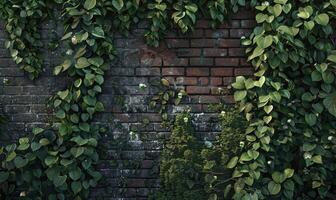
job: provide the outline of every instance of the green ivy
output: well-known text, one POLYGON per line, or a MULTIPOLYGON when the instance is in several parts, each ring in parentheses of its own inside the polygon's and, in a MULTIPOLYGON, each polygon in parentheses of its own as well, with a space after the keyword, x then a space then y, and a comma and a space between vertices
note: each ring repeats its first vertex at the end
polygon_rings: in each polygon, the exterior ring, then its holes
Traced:
POLYGON ((334 32, 331 21, 336 17, 336 0, 320 1, 314 1, 302 0, 298 1, 278 0, 273 2, 260 2, 255 7, 257 25, 254 29, 249 39, 243 39, 242 44, 247 46, 248 60, 253 64, 255 71, 254 78, 237 77, 236 82, 232 85, 235 89, 234 97, 240 104, 240 109, 244 112, 249 125, 246 131, 246 138, 248 142, 245 147, 245 151, 238 157, 234 157, 237 161, 233 175, 235 180, 234 191, 234 199, 335 199, 335 172, 336 168, 335 149, 336 117, 335 81, 336 51, 329 36, 334 32))

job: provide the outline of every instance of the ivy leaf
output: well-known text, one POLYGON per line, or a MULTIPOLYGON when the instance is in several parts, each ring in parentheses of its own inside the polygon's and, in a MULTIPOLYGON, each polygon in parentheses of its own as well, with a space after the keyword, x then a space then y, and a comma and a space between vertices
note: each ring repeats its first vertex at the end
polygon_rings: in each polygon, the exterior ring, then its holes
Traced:
POLYGON ((112 5, 119 11, 123 8, 124 4, 123 0, 112 0, 112 5))
POLYGON ((79 69, 82 69, 87 67, 90 66, 90 63, 89 63, 87 58, 83 57, 82 57, 78 59, 76 64, 75 67, 79 69))
POLYGON ((268 184, 268 191, 269 191, 271 195, 275 195, 279 193, 281 190, 281 185, 277 183, 273 182, 275 181, 270 181, 268 184))
POLYGON ((67 176, 65 175, 63 176, 55 176, 53 179, 53 184, 57 187, 61 186, 66 182, 67 176))
POLYGON ((14 159, 14 163, 17 168, 22 168, 28 164, 28 159, 24 158, 20 157, 22 156, 18 156, 14 159))
POLYGON ((294 169, 286 168, 288 169, 285 169, 284 173, 286 178, 291 178, 294 174, 294 169))
POLYGON ((232 158, 231 158, 227 165, 227 168, 231 169, 235 167, 238 161, 238 157, 236 156, 232 158))
POLYGON ((83 148, 85 147, 72 147, 70 151, 72 155, 76 158, 83 154, 85 149, 83 148))
POLYGON ((331 94, 330 94, 323 100, 323 104, 325 107, 329 112, 331 114, 336 117, 336 92, 335 92, 331 94))
POLYGON ((9 172, 0 171, 0 183, 1 183, 5 182, 8 178, 9 176, 9 172))
POLYGON ((89 10, 93 9, 96 5, 96 0, 86 0, 84 4, 84 8, 87 10, 89 10))
POLYGON ((96 27, 92 30, 91 34, 96 37, 101 38, 105 38, 105 35, 103 29, 100 27, 96 27))
POLYGON ((243 100, 246 96, 247 95, 247 91, 243 90, 244 91, 236 91, 234 94, 234 99, 235 101, 239 101, 243 100))
POLYGON ((286 178, 284 174, 280 172, 276 171, 272 173, 272 177, 273 181, 280 184, 285 181, 286 178))
POLYGON ((305 120, 309 126, 314 126, 316 124, 317 118, 315 114, 305 114, 305 120))
POLYGON ((324 26, 328 25, 329 21, 329 16, 327 14, 323 13, 321 14, 320 14, 315 17, 315 21, 319 24, 323 26, 324 26))
POLYGON ((77 181, 76 182, 72 182, 71 184, 71 188, 74 193, 75 194, 79 193, 82 189, 82 185, 81 182, 77 181))
POLYGON ((336 54, 332 54, 328 56, 327 60, 331 61, 332 62, 336 63, 336 54))
POLYGON ((319 164, 323 164, 321 155, 315 155, 317 156, 313 156, 312 159, 313 162, 319 164))

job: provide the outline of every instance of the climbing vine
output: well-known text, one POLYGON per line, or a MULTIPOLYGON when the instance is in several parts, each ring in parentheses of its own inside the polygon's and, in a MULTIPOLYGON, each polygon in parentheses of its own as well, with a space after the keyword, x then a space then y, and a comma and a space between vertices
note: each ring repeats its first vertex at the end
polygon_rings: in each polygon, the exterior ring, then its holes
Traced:
POLYGON ((150 25, 145 37, 148 44, 156 46, 167 31, 175 27, 184 33, 191 31, 197 20, 202 17, 210 18, 214 27, 224 21, 230 12, 248 4, 255 8, 257 25, 249 38, 241 41, 247 48, 248 60, 253 64, 256 73, 253 78, 238 77, 233 85, 235 89, 234 98, 241 105, 240 110, 245 113, 249 125, 246 131, 247 143, 242 154, 231 158, 229 168, 233 168, 234 192, 233 199, 332 199, 335 188, 335 138, 336 129, 334 121, 336 115, 335 80, 336 52, 330 37, 333 32, 332 21, 336 16, 336 1, 276 0, 272 2, 253 0, 206 0, 197 2, 186 0, 179 1, 99 0, 6 0, 0 2, 0 15, 6 23, 5 28, 9 37, 5 44, 11 56, 29 75, 31 79, 37 78, 42 71, 41 41, 40 24, 56 11, 61 12, 60 19, 63 23, 64 33, 60 41, 65 48, 63 62, 54 68, 55 75, 63 73, 72 78, 73 82, 65 89, 57 92, 50 100, 50 106, 54 109, 55 123, 48 129, 35 128, 30 136, 20 138, 17 144, 11 144, 1 149, 0 153, 4 155, 1 161, 0 182, 1 198, 11 199, 19 194, 28 199, 87 199, 89 189, 96 185, 101 176, 94 167, 99 159, 96 149, 100 134, 105 129, 92 121, 94 114, 103 111, 104 107, 98 98, 104 82, 104 74, 115 54, 112 39, 115 32, 127 33, 139 20, 147 20, 150 25))
POLYGON ((248 142, 243 153, 231 160, 235 167, 233 175, 235 181, 233 199, 335 199, 335 193, 335 130, 336 103, 335 98, 335 73, 336 51, 330 37, 334 30, 332 23, 336 15, 336 1, 314 1, 302 0, 298 1, 276 0, 272 2, 260 2, 255 7, 257 25, 249 38, 241 41, 247 48, 248 60, 253 64, 255 71, 254 78, 237 77, 233 86, 236 90, 234 94, 235 100, 240 103, 240 109, 244 112, 249 125, 246 131, 248 142))

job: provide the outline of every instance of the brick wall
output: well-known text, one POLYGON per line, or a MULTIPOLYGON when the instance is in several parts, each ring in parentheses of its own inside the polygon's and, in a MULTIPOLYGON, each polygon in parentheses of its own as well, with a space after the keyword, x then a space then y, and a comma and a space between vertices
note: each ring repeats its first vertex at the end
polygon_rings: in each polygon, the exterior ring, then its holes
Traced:
MULTIPOLYGON (((158 91, 150 86, 152 80, 165 77, 174 85, 185 88, 189 95, 181 107, 171 107, 170 111, 182 110, 181 108, 190 107, 197 117, 197 132, 200 138, 211 139, 220 129, 213 119, 216 115, 208 111, 208 105, 223 100, 231 103, 233 99, 226 88, 237 75, 249 75, 253 71, 244 57, 244 50, 240 44, 240 37, 249 35, 254 25, 253 14, 247 11, 243 11, 233 16, 228 23, 223 24, 217 30, 212 30, 206 20, 198 22, 194 32, 185 36, 173 31, 167 34, 167 36, 157 49, 145 45, 142 36, 146 28, 146 24, 140 24, 129 37, 115 35, 115 41, 118 51, 117 59, 111 64, 111 68, 107 73, 101 98, 105 105, 106 111, 96 117, 96 121, 104 124, 111 129, 106 133, 101 149, 103 161, 99 166, 105 178, 101 183, 92 193, 92 199, 147 199, 148 194, 160 185, 157 176, 157 161, 162 145, 159 138, 167 137, 169 132, 161 127, 159 114, 148 108, 148 99, 158 91), (130 131, 134 131, 139 136, 129 141, 121 148, 117 148, 112 139, 118 136, 128 136, 130 131), (149 86, 143 92, 138 86, 141 82, 149 86), (222 91, 227 95, 218 95, 218 88, 222 91), (150 122, 147 126, 143 126, 143 120, 150 122)), ((8 52, 3 48, 6 35, 0 28, 0 107, 8 118, 8 122, 3 129, 14 139, 27 133, 33 126, 45 126, 50 121, 50 114, 45 106, 48 97, 64 87, 70 81, 65 77, 52 77, 52 67, 61 62, 57 52, 53 52, 45 48, 45 71, 37 81, 30 81, 14 63, 9 57, 8 52)), ((45 24, 43 31, 43 39, 47 42, 52 36, 53 25, 45 24)))

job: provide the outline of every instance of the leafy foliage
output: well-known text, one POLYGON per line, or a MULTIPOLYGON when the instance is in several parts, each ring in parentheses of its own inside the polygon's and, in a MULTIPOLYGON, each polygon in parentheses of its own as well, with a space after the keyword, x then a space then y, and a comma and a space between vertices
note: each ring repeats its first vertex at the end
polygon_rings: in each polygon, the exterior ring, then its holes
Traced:
POLYGON ((177 199, 216 199, 222 197, 229 198, 231 194, 230 190, 232 186, 231 169, 236 165, 237 161, 236 157, 230 160, 231 157, 240 153, 242 148, 241 143, 244 143, 245 138, 244 127, 244 120, 237 110, 233 108, 226 108, 226 111, 222 111, 220 119, 223 131, 219 134, 214 142, 208 141, 201 143, 199 139, 195 136, 192 123, 192 117, 188 112, 181 113, 176 116, 171 135, 165 146, 160 158, 160 176, 162 183, 162 187, 160 191, 151 198, 160 200, 177 199))
POLYGON ((237 77, 233 86, 236 90, 234 97, 240 104, 240 109, 244 112, 249 125, 246 131, 248 143, 240 156, 233 176, 235 180, 234 199, 335 199, 335 193, 335 133, 336 129, 335 122, 335 47, 329 37, 334 32, 331 21, 336 17, 336 4, 335 0, 325 1, 298 1, 276 0, 271 3, 265 2, 256 4, 256 18, 257 24, 249 39, 245 39, 241 42, 247 46, 248 59, 253 65, 255 69, 255 78, 237 77))

